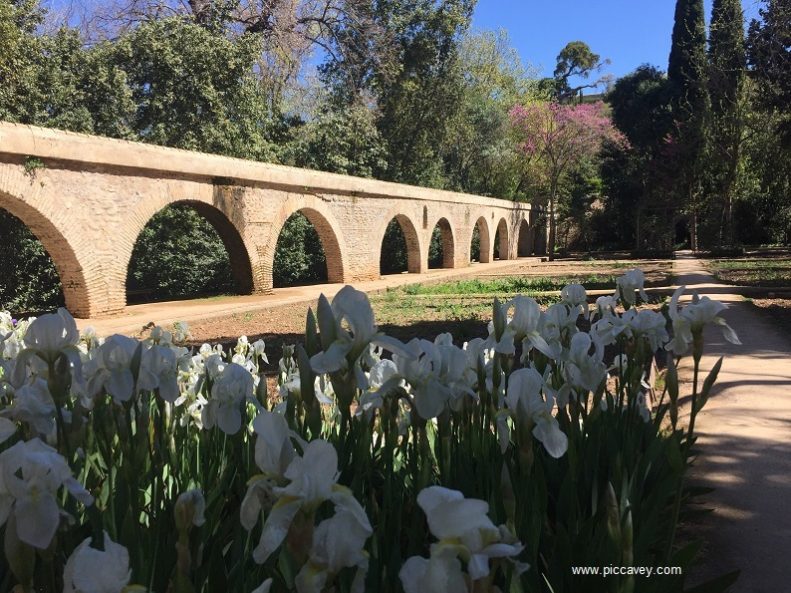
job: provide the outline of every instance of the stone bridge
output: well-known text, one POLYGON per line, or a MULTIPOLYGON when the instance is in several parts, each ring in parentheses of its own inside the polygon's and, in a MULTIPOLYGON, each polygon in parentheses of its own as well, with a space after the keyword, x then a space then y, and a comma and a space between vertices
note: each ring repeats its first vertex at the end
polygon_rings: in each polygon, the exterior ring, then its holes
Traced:
POLYGON ((316 228, 326 255, 329 282, 345 283, 380 278, 380 252, 386 228, 393 218, 399 222, 408 246, 408 272, 418 274, 427 270, 431 234, 437 224, 442 231, 443 267, 456 268, 470 265, 470 244, 476 226, 480 235, 480 263, 493 261, 495 236, 500 259, 534 254, 545 243, 535 231, 537 212, 529 204, 255 162, 130 142, 0 122, 0 207, 20 219, 41 241, 59 272, 67 307, 77 317, 107 316, 120 312, 125 307, 127 270, 134 244, 147 222, 168 204, 189 204, 216 228, 228 251, 235 279, 245 293, 266 293, 272 290, 272 271, 277 239, 287 218, 301 211, 316 228))

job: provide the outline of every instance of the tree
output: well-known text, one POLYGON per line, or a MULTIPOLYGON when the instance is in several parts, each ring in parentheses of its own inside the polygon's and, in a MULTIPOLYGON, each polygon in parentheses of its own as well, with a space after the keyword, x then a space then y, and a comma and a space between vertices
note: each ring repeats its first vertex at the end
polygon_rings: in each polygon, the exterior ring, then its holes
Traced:
POLYGON ((376 127, 375 115, 366 106, 358 104, 351 106, 342 112, 327 108, 312 120, 308 122, 299 130, 293 160, 297 166, 331 172, 364 177, 383 177, 387 167, 387 151, 376 127))
POLYGON ((257 41, 252 34, 233 41, 180 18, 169 18, 144 23, 123 36, 113 45, 117 63, 126 73, 136 108, 132 126, 140 140, 157 144, 258 160, 271 160, 275 158, 274 148, 268 138, 270 121, 266 101, 254 77, 253 68, 257 54, 257 41))
POLYGON ((679 161, 682 165, 678 175, 679 181, 677 194, 683 205, 689 209, 691 216, 691 240, 693 249, 697 249, 698 200, 700 192, 700 178, 701 156, 703 149, 703 128, 708 107, 708 96, 706 86, 706 36, 703 0, 677 0, 668 69, 668 78, 671 84, 673 115, 677 123, 674 141, 681 155, 679 161))
POLYGON ((230 294, 239 293, 231 273, 230 257, 217 232, 211 224, 191 207, 184 205, 174 205, 161 210, 146 225, 135 243, 127 274, 127 290, 132 292, 130 301, 140 300, 135 294, 139 292, 143 300, 157 300, 214 294, 230 294))
POLYGON ((387 179, 396 181, 441 188, 447 184, 442 151, 447 142, 450 124, 461 107, 464 87, 459 64, 459 39, 469 24, 475 0, 411 0, 407 2, 373 2, 369 13, 376 35, 341 29, 335 36, 340 46, 321 68, 324 80, 332 89, 338 109, 342 110, 367 95, 378 108, 377 127, 387 147, 388 156, 387 179))
POLYGON ((9 311, 15 314, 35 314, 64 305, 64 299, 60 279, 53 262, 41 243, 21 221, 0 208, 0 245, 4 245, 4 253, 0 260, 0 311, 9 311))
POLYGON ((787 0, 766 0, 765 5, 760 11, 761 20, 751 20, 747 43, 749 63, 761 90, 756 102, 759 107, 769 112, 777 112, 780 116, 777 121, 776 128, 786 147, 791 148, 791 112, 788 107, 791 103, 791 39, 791 2, 787 0))
POLYGON ((719 195, 722 213, 719 226, 718 243, 732 245, 734 240, 733 217, 733 195, 738 173, 744 132, 744 105, 742 89, 746 65, 742 8, 739 0, 714 0, 709 37, 709 64, 708 85, 711 107, 711 113, 709 146, 712 157, 709 161, 715 195, 719 195))
POLYGON ((591 83, 571 86, 570 80, 576 77, 587 81, 592 73, 601 71, 604 66, 610 63, 609 59, 602 60, 600 56, 594 53, 584 41, 571 41, 558 54, 556 67, 554 73, 554 89, 556 99, 561 102, 567 101, 573 98, 582 90, 588 88, 597 88, 604 82, 608 81, 610 77, 602 77, 591 83))
POLYGON ((459 43, 459 66, 463 87, 460 107, 447 123, 448 133, 443 152, 448 188, 473 193, 513 199, 525 198, 526 173, 521 156, 512 137, 508 112, 516 104, 537 96, 537 83, 531 69, 523 65, 505 30, 467 33, 459 43))
POLYGON ((363 54, 367 49, 367 40, 376 38, 378 30, 370 17, 370 0, 111 0, 105 3, 98 3, 82 15, 81 26, 91 41, 115 39, 145 23, 175 17, 189 21, 217 35, 226 37, 232 41, 250 34, 257 40, 256 75, 272 116, 288 111, 290 94, 302 86, 301 76, 316 50, 339 62, 343 61, 344 53, 356 50, 363 54))
POLYGON ((667 156, 667 140, 674 128, 670 100, 670 84, 664 73, 655 67, 646 64, 616 81, 607 99, 615 126, 628 139, 628 144, 609 146, 603 173, 605 189, 605 207, 611 219, 621 219, 623 229, 616 231, 632 238, 635 251, 645 250, 646 246, 667 245, 672 224, 666 215, 672 205, 668 200, 662 164, 667 156), (643 231, 650 228, 650 237, 646 237, 643 231), (622 211, 629 212, 628 216, 621 218, 622 211))
POLYGON ((28 124, 41 125, 74 131, 126 138, 131 137, 128 122, 134 109, 124 73, 114 64, 107 44, 85 49, 82 39, 75 30, 63 27, 49 35, 39 35, 35 32, 47 15, 36 2, 26 0, 19 2, 0 2, 0 79, 0 119, 28 124))
POLYGON ((548 244, 549 258, 553 259, 556 240, 556 202, 560 185, 578 162, 595 157, 605 141, 619 142, 622 138, 612 125, 610 118, 606 115, 602 102, 572 106, 549 102, 534 101, 523 106, 516 105, 509 114, 521 140, 521 149, 536 164, 546 180, 548 192, 548 205, 549 231, 548 244))

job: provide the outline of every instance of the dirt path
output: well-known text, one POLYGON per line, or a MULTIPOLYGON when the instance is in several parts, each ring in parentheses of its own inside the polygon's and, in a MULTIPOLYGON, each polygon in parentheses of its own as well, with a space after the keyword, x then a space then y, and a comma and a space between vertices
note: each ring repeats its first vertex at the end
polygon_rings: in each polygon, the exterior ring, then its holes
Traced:
MULTIPOLYGON (((726 303, 725 318, 738 334, 743 344, 737 347, 725 341, 720 331, 714 328, 706 334, 706 353, 701 364, 706 374, 720 356, 726 357, 709 402, 696 421, 699 454, 690 476, 694 484, 716 488, 714 492, 705 496, 704 506, 714 510, 692 526, 693 531, 707 540, 703 562, 690 577, 695 583, 738 569, 743 572, 731 591, 742 593, 777 593, 791 590, 791 562, 788 557, 791 550, 791 339, 738 295, 729 293, 727 288, 716 283, 701 260, 687 259, 682 255, 674 264, 675 282, 726 303)), ((685 378, 690 379, 690 369, 686 367, 685 378)))

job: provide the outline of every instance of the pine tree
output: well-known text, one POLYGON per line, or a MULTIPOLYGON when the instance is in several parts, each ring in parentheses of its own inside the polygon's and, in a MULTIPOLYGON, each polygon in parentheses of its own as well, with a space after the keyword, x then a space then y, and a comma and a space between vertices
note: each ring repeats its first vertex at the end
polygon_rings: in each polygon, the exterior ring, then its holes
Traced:
POLYGON ((668 71, 668 78, 671 86, 673 115, 677 128, 675 140, 677 147, 677 155, 680 168, 679 173, 678 196, 681 206, 686 208, 690 215, 691 248, 698 249, 697 233, 699 204, 701 155, 703 148, 703 128, 708 108, 708 94, 706 84, 707 61, 706 56, 706 36, 703 0, 677 0, 668 71))

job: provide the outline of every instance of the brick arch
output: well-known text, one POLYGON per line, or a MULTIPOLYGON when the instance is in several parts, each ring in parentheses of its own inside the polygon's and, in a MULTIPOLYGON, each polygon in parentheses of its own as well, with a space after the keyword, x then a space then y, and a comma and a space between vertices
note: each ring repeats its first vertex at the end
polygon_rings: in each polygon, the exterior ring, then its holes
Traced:
POLYGON ((500 260, 505 260, 510 259, 510 249, 509 230, 508 223, 505 217, 502 217, 499 221, 495 233, 498 240, 498 256, 500 260))
POLYGON ((272 227, 272 232, 265 248, 264 265, 265 282, 269 288, 273 286, 273 269, 277 242, 285 224, 290 217, 297 213, 303 214, 313 226, 317 233, 326 257, 327 275, 328 283, 341 283, 345 281, 345 269, 346 257, 339 225, 326 206, 318 199, 289 200, 284 204, 276 218, 272 227))
POLYGON ((77 234, 71 233, 60 226, 67 220, 67 212, 53 203, 54 212, 49 212, 32 204, 38 200, 30 199, 23 200, 0 189, 0 207, 21 221, 41 243, 54 264, 61 282, 66 307, 75 317, 87 317, 91 314, 92 296, 88 289, 89 283, 86 277, 86 267, 92 259, 87 250, 80 250, 81 244, 77 234))
POLYGON ((123 284, 126 288, 126 277, 131 263, 132 253, 135 245, 145 227, 157 213, 168 207, 182 205, 190 207, 212 225, 223 243, 229 258, 232 274, 240 295, 253 293, 254 287, 253 265, 250 255, 252 250, 248 248, 242 236, 227 214, 217 205, 201 199, 154 199, 143 203, 130 218, 131 224, 125 226, 127 239, 123 248, 123 261, 127 262, 124 268, 123 284))
POLYGON ((469 244, 471 244, 475 228, 478 229, 480 244, 479 263, 490 263, 493 258, 493 245, 488 222, 484 216, 480 216, 477 220, 471 232, 469 244))
POLYGON ((443 256, 442 268, 452 268, 456 267, 455 239, 452 225, 446 217, 441 217, 431 228, 429 236, 429 247, 433 232, 436 227, 440 227, 443 256))
POLYGON ((424 270, 424 265, 423 248, 421 244, 419 235, 417 231, 417 227, 408 215, 398 212, 391 212, 383 226, 377 232, 375 237, 379 237, 380 255, 381 261, 381 252, 386 231, 391 221, 395 220, 399 225, 404 236, 407 250, 407 269, 408 273, 422 273, 424 270))
POLYGON ((533 228, 526 217, 522 217, 518 225, 517 232, 517 256, 520 257, 533 255, 534 250, 534 235, 533 228))

